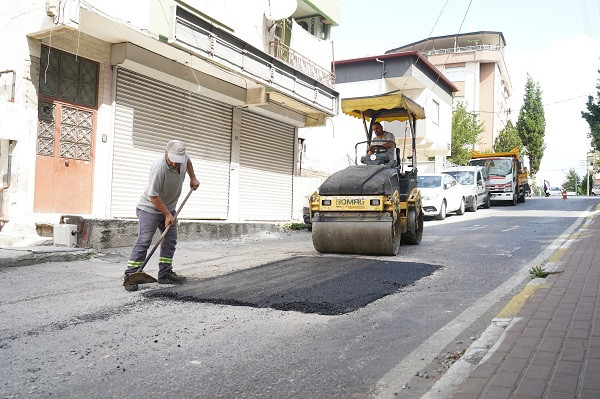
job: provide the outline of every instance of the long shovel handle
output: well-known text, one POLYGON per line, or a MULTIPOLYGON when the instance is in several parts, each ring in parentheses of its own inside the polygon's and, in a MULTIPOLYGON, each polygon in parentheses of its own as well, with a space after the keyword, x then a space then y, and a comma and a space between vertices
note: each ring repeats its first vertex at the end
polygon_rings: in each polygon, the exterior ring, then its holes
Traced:
MULTIPOLYGON (((166 235, 168 231, 171 226, 167 226, 161 235, 159 239, 150 252, 146 257, 146 258, 143 263, 140 267, 137 272, 141 272, 148 262, 166 235)), ((177 210, 174 216, 176 222, 178 216, 184 205, 194 190, 190 188, 190 190, 177 210)))

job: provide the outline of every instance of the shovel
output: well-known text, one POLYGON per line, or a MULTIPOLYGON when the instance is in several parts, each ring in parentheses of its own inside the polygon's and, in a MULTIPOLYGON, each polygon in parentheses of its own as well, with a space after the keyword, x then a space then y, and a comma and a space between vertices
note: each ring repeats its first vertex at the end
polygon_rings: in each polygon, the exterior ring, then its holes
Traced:
MULTIPOLYGON (((154 246, 150 252, 146 257, 143 263, 137 271, 131 274, 124 279, 123 285, 130 285, 137 284, 152 283, 157 282, 157 279, 143 272, 143 269, 150 259, 166 235, 168 231, 171 226, 165 228, 159 239, 154 246)), ((174 216, 176 222, 178 215, 191 194, 195 190, 191 189, 179 207, 174 216)))

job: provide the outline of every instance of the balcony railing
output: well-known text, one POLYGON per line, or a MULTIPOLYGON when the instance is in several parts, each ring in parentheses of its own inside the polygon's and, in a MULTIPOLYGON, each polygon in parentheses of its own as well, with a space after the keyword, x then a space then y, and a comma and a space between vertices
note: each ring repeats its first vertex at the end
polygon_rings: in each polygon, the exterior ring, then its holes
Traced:
POLYGON ((462 46, 453 48, 433 50, 427 51, 422 51, 421 53, 428 56, 430 55, 443 54, 456 53, 473 51, 486 50, 499 51, 503 51, 503 47, 501 46, 481 44, 481 45, 466 46, 462 46))
POLYGON ((169 43, 174 46, 251 79, 255 82, 273 89, 277 92, 331 114, 337 114, 339 96, 333 89, 334 75, 288 49, 284 52, 283 47, 279 46, 268 52, 252 46, 229 33, 209 23, 181 7, 177 6, 172 34, 169 38, 169 43), (273 63, 274 57, 282 62, 273 63))
POLYGON ((277 40, 270 42, 270 52, 273 56, 299 71, 314 79, 328 87, 333 89, 335 85, 335 74, 316 64, 304 56, 293 50, 283 43, 277 40))

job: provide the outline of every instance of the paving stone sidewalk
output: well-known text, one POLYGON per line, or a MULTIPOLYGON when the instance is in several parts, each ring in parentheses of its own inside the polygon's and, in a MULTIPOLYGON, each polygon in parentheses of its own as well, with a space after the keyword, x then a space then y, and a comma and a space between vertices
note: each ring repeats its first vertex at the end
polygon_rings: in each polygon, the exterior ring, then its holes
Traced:
POLYGON ((496 344, 462 384, 458 388, 452 398, 459 399, 484 398, 600 398, 600 216, 588 220, 562 256, 556 268, 527 301, 496 344))

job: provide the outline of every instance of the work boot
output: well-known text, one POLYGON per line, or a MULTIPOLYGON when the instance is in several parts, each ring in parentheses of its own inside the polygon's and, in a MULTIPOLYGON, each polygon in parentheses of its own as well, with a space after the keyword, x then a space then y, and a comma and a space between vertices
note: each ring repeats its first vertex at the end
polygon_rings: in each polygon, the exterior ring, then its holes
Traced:
POLYGON ((171 269, 167 274, 162 277, 158 278, 158 283, 161 284, 183 284, 187 279, 187 278, 183 276, 179 276, 174 272, 171 269))

